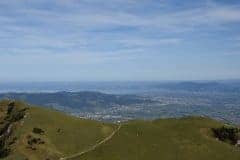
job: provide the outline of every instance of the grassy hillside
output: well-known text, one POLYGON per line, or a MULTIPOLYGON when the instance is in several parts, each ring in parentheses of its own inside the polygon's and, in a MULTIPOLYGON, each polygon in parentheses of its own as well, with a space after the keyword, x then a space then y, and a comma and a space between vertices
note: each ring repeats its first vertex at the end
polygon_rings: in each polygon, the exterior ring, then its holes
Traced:
MULTIPOLYGON (((89 120, 85 120, 65 115, 65 114, 55 111, 36 107, 32 107, 26 106, 30 108, 26 112, 25 118, 18 122, 18 126, 11 137, 17 137, 17 142, 12 147, 13 152, 7 159, 11 160, 22 159, 26 157, 31 160, 55 159, 59 159, 59 157, 70 155, 90 147, 99 141, 100 141, 112 133, 116 126, 99 122, 89 120), (31 146, 27 143, 33 139, 37 139, 38 137, 44 144, 38 144, 33 143, 31 146), (44 134, 39 134, 33 133, 33 128, 38 128, 44 131, 44 134)), ((25 106, 25 104, 17 103, 17 107, 25 106)))
MULTIPOLYGON (((94 121, 75 118, 56 111, 31 106, 18 102, 14 102, 15 111, 10 114, 14 115, 25 108, 24 118, 14 121, 14 128, 8 141, 15 139, 15 143, 6 143, 11 150, 10 155, 5 160, 39 160, 129 160, 144 160, 148 159, 155 160, 209 160, 240 160, 240 149, 234 146, 217 140, 213 136, 211 129, 222 126, 224 124, 205 118, 196 118, 192 117, 179 119, 164 119, 152 121, 143 121, 139 120, 131 121, 120 124, 110 124, 94 121)), ((10 101, 5 101, 0 103, 0 116, 2 117, 6 114, 9 107, 10 101)), ((3 117, 0 121, 4 121, 3 117)))
POLYGON ((107 143, 102 145, 93 151, 72 160, 106 160, 144 160, 148 159, 155 160, 204 160, 223 160, 227 159, 236 160, 240 160, 240 152, 239 148, 230 145, 219 141, 212 137, 211 128, 221 126, 222 124, 212 120, 203 118, 190 118, 156 120, 151 122, 141 121, 134 121, 128 122, 122 126, 120 131, 107 143))

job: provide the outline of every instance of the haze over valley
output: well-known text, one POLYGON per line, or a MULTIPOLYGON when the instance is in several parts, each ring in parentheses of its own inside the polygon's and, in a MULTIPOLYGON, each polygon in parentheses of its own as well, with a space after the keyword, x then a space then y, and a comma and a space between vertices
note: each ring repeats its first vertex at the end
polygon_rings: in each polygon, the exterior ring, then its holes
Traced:
POLYGON ((53 108, 65 112, 78 117, 107 121, 124 121, 134 119, 151 119, 190 116, 205 116, 224 121, 229 123, 240 124, 240 81, 211 81, 161 82, 78 82, 34 83, 18 83, 11 85, 0 85, 0 89, 6 92, 0 94, 1 99, 7 98, 10 99, 22 100, 28 103, 53 108))

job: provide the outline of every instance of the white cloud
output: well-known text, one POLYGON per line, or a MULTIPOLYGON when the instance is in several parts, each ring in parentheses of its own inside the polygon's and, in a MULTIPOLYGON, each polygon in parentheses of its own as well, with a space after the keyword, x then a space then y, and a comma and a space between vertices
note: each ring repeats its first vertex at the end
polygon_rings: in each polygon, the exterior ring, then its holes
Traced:
MULTIPOLYGON (((78 28, 89 29, 98 27, 125 26, 133 27, 137 27, 143 31, 154 29, 160 29, 175 31, 187 31, 203 25, 213 26, 216 27, 216 25, 226 25, 230 23, 240 22, 240 6, 225 6, 221 5, 207 6, 201 6, 201 7, 182 10, 178 10, 174 12, 165 12, 161 11, 150 14, 140 14, 132 12, 127 12, 124 10, 115 11, 111 9, 107 9, 103 7, 90 6, 88 5, 84 6, 84 3, 78 7, 80 8, 67 12, 63 12, 54 10, 52 11, 36 9, 19 9, 18 12, 24 14, 32 16, 32 18, 36 18, 36 22, 37 21, 44 23, 47 25, 73 27, 78 28)), ((120 3, 119 1, 116 2, 120 3)))
MULTIPOLYGON (((240 6, 234 6, 214 4, 199 6, 200 7, 179 9, 175 11, 162 11, 160 10, 146 14, 135 12, 134 7, 148 3, 146 0, 138 1, 134 0, 124 1, 120 0, 108 1, 103 2, 98 0, 85 1, 69 0, 53 1, 54 3, 51 10, 34 7, 49 1, 37 1, 31 2, 25 1, 26 3, 14 0, 10 2, 0 2, 0 5, 6 5, 11 8, 11 5, 14 9, 11 14, 6 14, 0 15, 1 34, 0 47, 3 50, 8 47, 7 51, 15 53, 31 52, 66 53, 78 52, 82 53, 87 51, 89 53, 91 49, 100 47, 100 45, 108 47, 113 46, 120 46, 114 51, 119 54, 118 49, 123 53, 125 49, 119 47, 126 47, 134 50, 138 47, 151 47, 167 45, 175 45, 181 43, 183 38, 177 33, 190 33, 199 30, 207 30, 212 29, 217 30, 230 24, 240 22, 240 6), (126 33, 110 30, 119 27, 132 27, 134 31, 126 33), (104 33, 94 33, 94 30, 105 30, 104 33), (16 43, 13 47, 9 47, 12 43, 16 43), (123 8, 116 9, 117 6, 121 6, 123 8), (54 49, 62 49, 62 51, 57 51, 54 49), (97 7, 98 3, 104 3, 97 7), (129 4, 132 10, 129 12, 129 4), (29 3, 32 5, 23 5, 29 3), (150 37, 152 33, 154 36, 150 37)), ((160 7, 164 7, 161 1, 160 7)))

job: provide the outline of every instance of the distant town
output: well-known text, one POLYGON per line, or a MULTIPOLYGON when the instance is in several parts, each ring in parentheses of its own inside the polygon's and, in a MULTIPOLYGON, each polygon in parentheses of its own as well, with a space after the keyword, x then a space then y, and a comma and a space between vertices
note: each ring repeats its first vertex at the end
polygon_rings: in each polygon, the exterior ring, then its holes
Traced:
POLYGON ((124 121, 132 119, 153 119, 173 117, 192 116, 205 116, 228 122, 229 123, 240 124, 240 85, 239 81, 229 82, 187 82, 151 83, 141 82, 135 83, 131 82, 127 83, 94 83, 94 85, 90 83, 64 83, 45 84, 51 92, 47 91, 43 88, 40 87, 45 85, 43 84, 36 84, 32 87, 27 85, 19 87, 13 86, 16 88, 21 88, 21 90, 13 91, 9 88, 0 88, 0 89, 8 91, 0 94, 0 99, 13 99, 22 100, 32 104, 54 108, 54 109, 63 111, 72 115, 79 117, 104 121, 124 121))

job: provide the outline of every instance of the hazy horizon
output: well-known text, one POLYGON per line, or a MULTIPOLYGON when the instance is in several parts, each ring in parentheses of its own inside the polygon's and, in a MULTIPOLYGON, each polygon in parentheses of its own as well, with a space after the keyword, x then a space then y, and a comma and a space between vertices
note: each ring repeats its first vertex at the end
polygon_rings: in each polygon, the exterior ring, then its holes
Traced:
POLYGON ((179 79, 173 80, 175 79, 157 80, 71 80, 73 81, 69 80, 32 80, 34 81, 29 80, 23 81, 25 80, 21 80, 13 81, 15 80, 6 81, 8 80, 0 81, 0 84, 9 83, 109 83, 107 82, 114 83, 122 83, 129 82, 131 83, 138 82, 136 83, 141 82, 147 82, 152 83, 150 82, 157 83, 174 82, 201 82, 199 83, 204 82, 231 82, 240 81, 240 78, 234 78, 230 79, 179 79))

